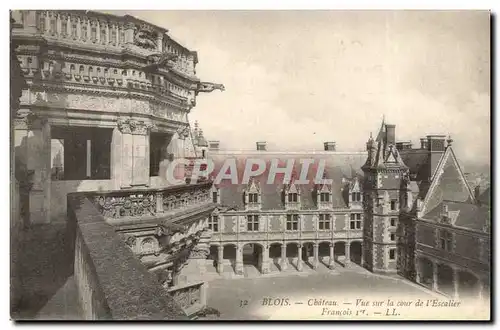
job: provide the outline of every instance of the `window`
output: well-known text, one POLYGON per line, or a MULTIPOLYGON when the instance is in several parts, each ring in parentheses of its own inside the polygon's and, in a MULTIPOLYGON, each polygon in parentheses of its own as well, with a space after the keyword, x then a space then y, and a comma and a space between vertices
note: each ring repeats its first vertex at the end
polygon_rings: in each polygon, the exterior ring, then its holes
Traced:
POLYGON ((218 203, 218 193, 219 192, 216 191, 212 192, 213 203, 218 203))
POLYGON ((296 214, 288 214, 287 216, 286 229, 289 230, 297 231, 298 229, 298 215, 296 214))
POLYGON ((51 174, 53 180, 95 180, 110 179, 111 136, 112 134, 112 129, 81 127, 74 126, 70 128, 53 126, 51 132, 51 174))
POLYGON ((390 249, 389 252, 389 260, 395 260, 396 253, 396 249, 390 249))
POLYGON ((212 215, 209 220, 208 224, 208 228, 214 232, 219 232, 219 217, 216 215, 212 215))
POLYGON ((396 239, 395 233, 390 233, 390 241, 395 241, 396 239))
POLYGON ((159 176, 160 166, 161 161, 166 158, 166 146, 168 139, 168 134, 151 132, 150 135, 150 167, 149 172, 150 170, 149 176, 151 177, 155 176, 159 176))
POLYGON ((322 230, 329 230, 330 228, 330 214, 320 214, 319 217, 319 229, 322 230))
POLYGON ((396 210, 396 202, 398 201, 394 200, 391 200, 390 204, 391 210, 396 210))
POLYGON ((397 218, 391 218, 390 221, 390 226, 393 227, 398 226, 396 225, 397 223, 397 218))
POLYGON ((247 218, 247 230, 250 231, 258 231, 259 229, 259 219, 258 215, 248 215, 247 218))
POLYGON ((359 213, 352 213, 350 216, 350 229, 361 229, 362 220, 361 219, 361 214, 359 213))
POLYGON ((320 201, 323 202, 329 202, 329 200, 330 194, 328 193, 322 192, 320 195, 320 201))
POLYGON ((352 192, 351 197, 353 202, 357 202, 361 201, 361 193, 359 192, 352 192))
POLYGON ((249 203, 258 203, 258 194, 256 193, 249 193, 248 195, 249 199, 249 203))
POLYGON ((440 248, 446 251, 451 251, 452 249, 452 235, 449 231, 445 230, 440 230, 439 234, 440 248))
POLYGON ((298 200, 298 194, 296 193, 289 193, 288 196, 288 202, 297 202, 298 200))

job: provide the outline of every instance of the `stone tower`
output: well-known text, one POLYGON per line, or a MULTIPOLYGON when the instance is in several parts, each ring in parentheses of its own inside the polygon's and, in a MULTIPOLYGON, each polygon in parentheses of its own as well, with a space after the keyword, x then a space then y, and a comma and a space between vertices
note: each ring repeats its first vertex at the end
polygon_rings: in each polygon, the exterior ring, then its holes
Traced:
POLYGON ((395 145, 395 125, 386 124, 383 120, 380 130, 376 139, 370 138, 367 143, 367 160, 362 169, 364 173, 364 206, 363 253, 364 267, 373 272, 386 273, 397 273, 397 250, 397 231, 402 198, 406 192, 404 183, 404 179, 408 174, 408 168, 403 162, 395 145))

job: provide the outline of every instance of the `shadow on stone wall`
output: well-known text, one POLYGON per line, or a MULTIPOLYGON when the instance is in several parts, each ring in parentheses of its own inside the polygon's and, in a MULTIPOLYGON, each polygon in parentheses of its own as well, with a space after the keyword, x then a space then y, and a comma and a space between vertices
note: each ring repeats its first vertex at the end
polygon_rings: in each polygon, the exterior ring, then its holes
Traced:
MULTIPOLYGON (((71 230, 66 222, 42 224, 30 224, 29 213, 29 192, 32 187, 33 172, 27 170, 27 160, 21 157, 21 152, 34 137, 24 137, 19 146, 14 148, 15 156, 15 179, 19 183, 18 200, 19 216, 18 225, 11 229, 11 245, 10 249, 11 261, 11 317, 16 320, 27 320, 36 318, 38 313, 57 292, 66 284, 73 274, 73 264, 74 238, 66 233, 71 230)), ((66 200, 61 200, 56 203, 66 203, 66 200)), ((75 302, 68 301, 63 303, 74 304, 75 302)), ((66 312, 62 308, 61 313, 66 312)), ((76 305, 73 309, 78 309, 76 305)))

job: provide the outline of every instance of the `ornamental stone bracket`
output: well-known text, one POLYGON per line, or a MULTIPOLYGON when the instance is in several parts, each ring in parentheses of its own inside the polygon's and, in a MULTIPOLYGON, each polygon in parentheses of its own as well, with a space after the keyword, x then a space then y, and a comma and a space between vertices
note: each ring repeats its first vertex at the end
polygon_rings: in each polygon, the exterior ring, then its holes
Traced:
POLYGON ((120 131, 125 134, 143 135, 147 135, 150 131, 150 130, 155 128, 156 126, 153 124, 142 121, 129 118, 119 118, 117 121, 117 125, 120 131))

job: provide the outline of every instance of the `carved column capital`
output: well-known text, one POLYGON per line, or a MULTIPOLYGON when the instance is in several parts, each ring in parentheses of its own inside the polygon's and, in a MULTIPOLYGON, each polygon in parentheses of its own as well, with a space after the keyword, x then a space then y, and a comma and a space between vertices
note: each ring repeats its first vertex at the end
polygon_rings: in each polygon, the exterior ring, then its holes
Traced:
POLYGON ((125 134, 146 135, 155 127, 155 125, 150 123, 129 118, 119 118, 117 121, 117 125, 120 131, 125 134))

